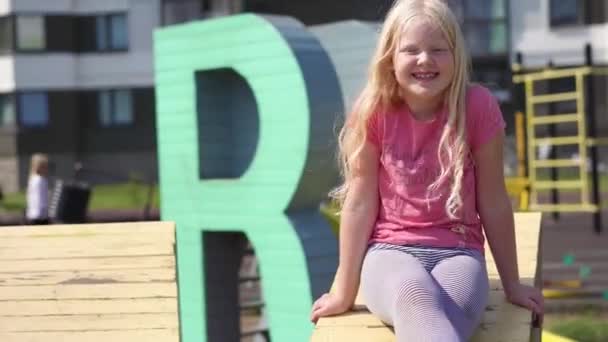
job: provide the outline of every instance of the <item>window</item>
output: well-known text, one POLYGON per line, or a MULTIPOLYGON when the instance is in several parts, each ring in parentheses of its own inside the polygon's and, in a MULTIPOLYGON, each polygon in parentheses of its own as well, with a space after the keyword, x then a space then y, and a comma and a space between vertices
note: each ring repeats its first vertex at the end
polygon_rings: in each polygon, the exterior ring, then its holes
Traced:
POLYGON ((0 94, 0 127, 10 127, 15 125, 15 109, 14 96, 10 94, 0 94))
POLYGON ((584 24, 585 20, 585 8, 584 1, 574 0, 565 0, 553 1, 550 2, 550 18, 551 26, 572 25, 580 24, 584 24))
POLYGON ((473 23, 469 23, 466 27, 465 33, 468 46, 470 50, 470 54, 475 57, 489 55, 497 55, 506 53, 507 49, 507 34, 505 22, 488 23, 482 22, 477 22, 473 23))
POLYGON ((127 24, 126 15, 110 15, 108 21, 109 19, 109 30, 110 34, 109 39, 109 44, 112 49, 123 50, 127 49, 128 45, 128 31, 127 24))
POLYGON ((133 117, 132 94, 130 90, 126 89, 122 89, 120 90, 105 90, 99 92, 98 101, 99 109, 98 107, 99 122, 103 127, 122 125, 128 125, 133 123, 133 117))
POLYGON ((96 48, 96 49, 100 51, 108 50, 108 36, 107 17, 97 17, 95 20, 96 48))
POLYGON ((112 15, 108 15, 100 16, 95 18, 95 36, 96 45, 95 47, 97 51, 107 51, 126 50, 128 46, 128 32, 127 28, 126 15, 122 14, 114 14, 112 15))
MULTIPOLYGON (((204 0, 162 0, 161 9, 161 18, 163 26, 187 22, 203 18, 207 18, 220 15, 226 15, 241 12, 245 5, 243 0, 226 0, 222 1, 204 0)), ((249 0, 246 4, 250 5, 249 0)))
POLYGON ((47 94, 40 92, 32 92, 30 93, 24 93, 19 95, 19 102, 20 122, 23 127, 42 127, 47 125, 49 121, 48 102, 47 94))
POLYGON ((206 5, 208 11, 209 4, 208 1, 200 0, 162 0, 162 19, 163 25, 171 25, 195 20, 201 18, 206 5))
POLYGON ((555 27, 573 25, 581 25, 601 23, 607 22, 608 17, 607 12, 608 8, 605 1, 591 0, 551 0, 549 9, 550 19, 550 26, 555 27))
POLYGON ((467 17, 474 19, 491 20, 497 18, 505 18, 505 5, 504 0, 489 0, 484 1, 472 0, 465 0, 465 12, 467 17))
POLYGON ((44 16, 16 16, 17 49, 27 51, 29 50, 34 51, 44 50, 46 45, 44 16))
POLYGON ((471 56, 476 57, 503 55, 507 53, 508 45, 508 35, 506 23, 506 5, 505 0, 488 0, 484 1, 472 0, 449 0, 448 3, 461 23, 464 36, 470 51, 471 56))
POLYGON ((128 31, 127 16, 124 14, 108 14, 110 15, 92 16, 83 16, 78 19, 78 31, 79 51, 84 52, 117 51, 123 51, 128 49, 128 31))
POLYGON ((14 48, 13 38, 13 17, 0 17, 0 54, 6 54, 12 52, 14 48))

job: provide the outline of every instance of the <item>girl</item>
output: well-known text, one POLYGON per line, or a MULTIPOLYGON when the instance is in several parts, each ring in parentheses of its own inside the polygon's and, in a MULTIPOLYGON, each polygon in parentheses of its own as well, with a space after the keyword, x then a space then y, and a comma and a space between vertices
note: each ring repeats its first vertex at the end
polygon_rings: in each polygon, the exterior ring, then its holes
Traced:
POLYGON ((507 299, 542 316, 543 300, 540 290, 520 283, 516 260, 513 212, 504 186, 502 150, 505 125, 497 103, 486 88, 469 83, 467 55, 457 19, 442 0, 397 0, 387 15, 372 62, 368 82, 340 134, 339 148, 345 183, 331 194, 341 201, 340 260, 336 276, 335 291, 324 295, 314 303, 310 319, 315 322, 322 317, 346 312, 353 304, 359 285, 370 311, 395 329, 397 341, 464 341, 470 338, 479 323, 487 302, 489 288, 484 257, 484 231, 494 256, 507 299))
POLYGON ((38 153, 31 156, 30 173, 27 189, 27 204, 26 217, 28 224, 49 224, 48 211, 48 182, 47 178, 49 161, 47 155, 38 153))

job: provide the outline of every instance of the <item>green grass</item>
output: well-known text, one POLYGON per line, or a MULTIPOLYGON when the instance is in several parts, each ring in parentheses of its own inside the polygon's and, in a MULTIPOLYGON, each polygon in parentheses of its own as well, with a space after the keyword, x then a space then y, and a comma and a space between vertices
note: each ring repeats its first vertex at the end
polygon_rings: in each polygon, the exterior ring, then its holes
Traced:
MULTIPOLYGON (((93 189, 89 205, 90 210, 109 209, 141 209, 145 205, 148 194, 149 188, 146 186, 133 183, 127 183, 127 184, 95 186, 93 189)), ((154 187, 152 200, 151 202, 152 208, 158 208, 160 203, 159 198, 158 187, 154 187)))
MULTIPOLYGON (((89 210, 117 210, 142 209, 145 205, 149 189, 147 186, 135 183, 125 183, 125 184, 93 186, 89 206, 89 210)), ((6 194, 4 199, 0 204, 0 210, 11 212, 22 212, 25 208, 25 196, 23 192, 6 194)), ((159 208, 159 196, 158 187, 155 185, 151 204, 152 208, 159 208)))
POLYGON ((0 209, 10 212, 20 212, 25 210, 25 194, 22 192, 18 192, 20 193, 5 194, 4 199, 0 203, 0 209))
POLYGON ((561 315, 547 315, 544 328, 556 334, 581 342, 604 342, 608 341, 608 316, 595 311, 590 311, 579 314, 561 315))

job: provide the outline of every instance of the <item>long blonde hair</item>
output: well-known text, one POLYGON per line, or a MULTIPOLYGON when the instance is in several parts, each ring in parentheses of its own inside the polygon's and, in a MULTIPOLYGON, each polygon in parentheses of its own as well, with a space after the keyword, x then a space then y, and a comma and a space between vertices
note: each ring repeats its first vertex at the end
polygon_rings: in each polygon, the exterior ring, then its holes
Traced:
POLYGON ((338 150, 342 176, 344 181, 342 185, 332 191, 329 195, 343 204, 349 191, 350 185, 354 177, 354 164, 361 152, 366 141, 368 122, 374 113, 381 114, 392 107, 402 104, 403 100, 400 95, 400 88, 394 75, 393 58, 400 34, 406 25, 416 18, 423 17, 439 27, 448 42, 454 56, 454 76, 445 96, 448 112, 447 122, 441 135, 437 157, 441 168, 440 176, 429 186, 429 191, 437 189, 439 185, 446 181, 451 181, 450 192, 445 208, 449 217, 455 218, 462 205, 461 190, 465 158, 468 153, 465 125, 465 106, 466 90, 469 83, 469 58, 465 49, 464 40, 456 18, 445 2, 440 0, 397 0, 388 13, 383 25, 376 48, 369 67, 367 83, 356 101, 352 112, 340 132, 338 142, 338 150))

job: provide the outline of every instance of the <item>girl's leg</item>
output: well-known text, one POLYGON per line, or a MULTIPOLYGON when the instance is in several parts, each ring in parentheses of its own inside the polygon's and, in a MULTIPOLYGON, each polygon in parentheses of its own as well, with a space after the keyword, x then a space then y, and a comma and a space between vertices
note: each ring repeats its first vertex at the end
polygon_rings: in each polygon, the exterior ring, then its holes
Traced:
POLYGON ((431 341, 445 342, 462 341, 458 333, 448 318, 441 301, 441 294, 440 289, 432 277, 415 257, 405 252, 396 250, 370 250, 364 260, 361 277, 362 291, 369 310, 386 323, 394 326, 397 342, 413 341, 420 342, 431 341))
POLYGON ((479 254, 474 256, 464 255, 459 255, 445 259, 438 263, 433 269, 431 273, 440 287, 443 305, 449 316, 450 321, 463 339, 468 340, 473 334, 480 322, 486 307, 489 293, 489 286, 488 277, 483 257, 479 254))

